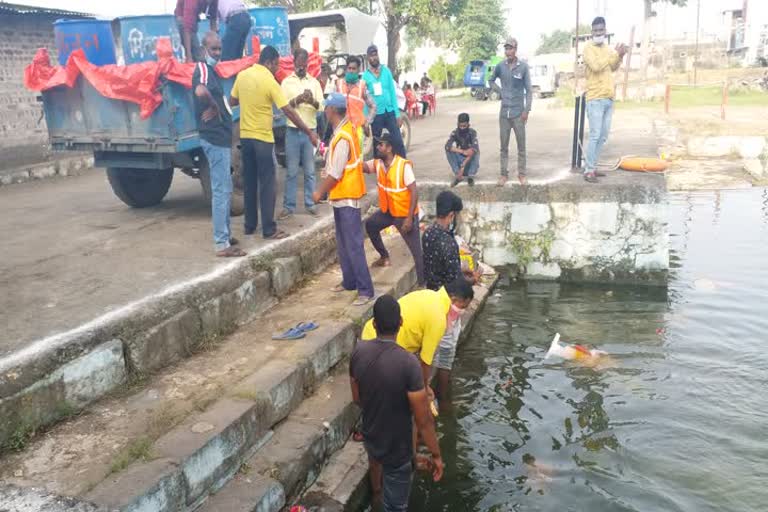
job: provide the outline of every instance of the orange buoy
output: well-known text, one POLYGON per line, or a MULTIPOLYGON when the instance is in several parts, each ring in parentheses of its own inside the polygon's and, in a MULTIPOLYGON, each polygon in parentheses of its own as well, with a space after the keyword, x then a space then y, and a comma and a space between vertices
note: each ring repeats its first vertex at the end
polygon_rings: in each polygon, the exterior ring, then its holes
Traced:
POLYGON ((619 168, 629 171, 648 172, 662 172, 666 170, 668 166, 667 162, 658 158, 636 157, 626 157, 621 159, 619 164, 619 168))

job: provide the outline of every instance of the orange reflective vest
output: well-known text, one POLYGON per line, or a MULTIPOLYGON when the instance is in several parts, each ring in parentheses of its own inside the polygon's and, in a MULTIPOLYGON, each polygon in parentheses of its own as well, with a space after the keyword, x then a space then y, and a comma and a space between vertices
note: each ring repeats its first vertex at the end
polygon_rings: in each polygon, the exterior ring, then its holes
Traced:
MULTIPOLYGON (((396 154, 388 170, 381 159, 374 159, 374 164, 377 176, 380 209, 385 213, 388 213, 394 217, 408 217, 411 198, 411 192, 405 184, 405 166, 412 163, 396 154)), ((413 213, 418 213, 418 205, 413 213)))
POLYGON ((346 140, 349 146, 349 154, 343 175, 342 177, 330 191, 329 196, 329 200, 355 199, 359 199, 365 195, 366 191, 363 173, 363 165, 359 143, 356 133, 355 127, 346 119, 343 124, 336 132, 330 144, 330 151, 328 157, 328 162, 333 162, 333 154, 339 141, 346 140))
POLYGON ((352 124, 356 127, 360 127, 365 124, 366 118, 364 113, 365 105, 365 101, 363 97, 365 85, 364 81, 360 79, 357 84, 352 85, 348 84, 343 80, 339 81, 339 92, 345 95, 347 99, 347 117, 352 124))

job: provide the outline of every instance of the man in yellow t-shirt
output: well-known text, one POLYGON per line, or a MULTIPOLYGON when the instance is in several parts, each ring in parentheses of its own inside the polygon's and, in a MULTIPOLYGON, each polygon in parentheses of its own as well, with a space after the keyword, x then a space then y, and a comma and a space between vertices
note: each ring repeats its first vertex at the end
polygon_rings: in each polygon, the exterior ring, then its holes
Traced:
POLYGON ((583 56, 586 72, 587 85, 586 96, 586 115, 589 121, 589 139, 586 151, 586 164, 584 170, 584 179, 591 183, 597 182, 598 175, 596 168, 601 150, 607 139, 610 129, 613 111, 614 83, 613 73, 620 67, 622 59, 628 50, 628 46, 621 44, 617 45, 615 49, 611 49, 605 43, 606 25, 604 17, 596 17, 592 23, 592 41, 586 45, 583 56))
MULTIPOLYGON (((315 162, 314 149, 308 137, 297 128, 294 123, 288 121, 285 139, 286 167, 287 171, 284 189, 283 209, 278 217, 279 221, 293 215, 296 209, 297 184, 299 168, 303 169, 304 195, 304 205, 306 212, 315 217, 319 216, 312 199, 315 183, 315 162)), ((319 81, 307 72, 308 56, 307 50, 300 48, 293 52, 294 68, 294 73, 284 79, 281 85, 283 91, 291 106, 295 108, 307 126, 314 130, 317 126, 317 114, 324 96, 319 81)))
POLYGON ((262 231, 264 239, 280 239, 288 236, 285 232, 278 230, 274 218, 276 191, 273 122, 272 104, 278 108, 303 132, 308 136, 313 146, 317 146, 318 140, 317 134, 307 126, 296 111, 290 106, 274 76, 279 68, 279 54, 273 46, 266 46, 261 49, 259 63, 239 73, 235 81, 231 94, 230 106, 240 105, 240 129, 245 211, 245 235, 254 234, 258 221, 258 210, 260 205, 262 221, 262 231))
MULTIPOLYGON (((402 325, 397 336, 396 343, 409 352, 419 355, 426 388, 433 397, 429 382, 431 378, 432 363, 441 340, 446 332, 469 305, 474 297, 474 292, 471 284, 462 276, 436 291, 427 289, 414 291, 399 299, 402 319, 402 325)), ((364 327, 360 338, 365 341, 376 339, 376 332, 371 319, 364 327)))

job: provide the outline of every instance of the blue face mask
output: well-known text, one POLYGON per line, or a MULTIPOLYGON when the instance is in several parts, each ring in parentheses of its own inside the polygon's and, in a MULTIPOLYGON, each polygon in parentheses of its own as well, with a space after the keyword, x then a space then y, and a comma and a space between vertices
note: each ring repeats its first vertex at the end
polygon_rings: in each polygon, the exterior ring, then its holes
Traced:
POLYGON ((206 52, 206 63, 214 68, 216 64, 217 64, 218 60, 212 57, 208 54, 206 52))

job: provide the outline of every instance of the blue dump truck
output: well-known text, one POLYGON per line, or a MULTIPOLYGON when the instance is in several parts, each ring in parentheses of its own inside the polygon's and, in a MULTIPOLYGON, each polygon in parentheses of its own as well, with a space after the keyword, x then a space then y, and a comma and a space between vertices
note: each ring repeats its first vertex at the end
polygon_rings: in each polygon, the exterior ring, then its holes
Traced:
MULTIPOLYGON (((210 185, 207 162, 201 148, 194 117, 192 91, 177 83, 164 80, 161 85, 162 103, 148 119, 141 119, 137 104, 104 97, 81 75, 74 87, 59 86, 42 92, 42 100, 51 146, 56 150, 93 151, 96 167, 106 167, 109 182, 116 196, 129 206, 140 208, 158 204, 165 197, 177 169, 201 182, 205 198, 210 201, 210 185)), ((159 37, 169 37, 176 57, 182 58, 183 50, 174 17, 170 15, 121 17, 114 20, 60 20, 53 24, 59 63, 65 63, 71 52, 78 48, 83 48, 87 60, 95 64, 128 64, 157 60, 156 42, 159 37)), ((284 8, 271 7, 249 9, 253 21, 252 35, 258 35, 262 45, 273 45, 284 56, 290 53, 290 38, 287 14, 284 8)), ((240 175, 239 133, 233 140, 233 171, 235 186, 231 212, 236 215, 242 213, 242 183, 240 175)), ((274 124, 277 146, 284 148, 285 118, 277 111, 274 124)), ((199 37, 208 30, 208 22, 200 22, 199 37)), ((233 77, 225 82, 225 91, 228 95, 234 81, 233 77)), ((234 118, 239 119, 239 109, 234 109, 234 118)))

